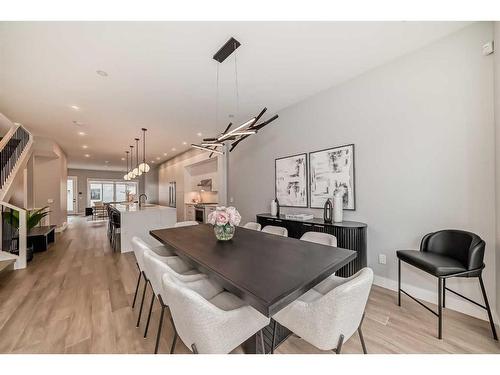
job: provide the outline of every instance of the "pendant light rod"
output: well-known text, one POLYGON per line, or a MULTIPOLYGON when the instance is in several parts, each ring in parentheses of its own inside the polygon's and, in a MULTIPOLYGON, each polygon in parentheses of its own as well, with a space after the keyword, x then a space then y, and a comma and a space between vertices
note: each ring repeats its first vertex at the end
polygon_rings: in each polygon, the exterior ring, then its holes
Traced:
POLYGON ((134 139, 136 143, 136 165, 134 169, 134 173, 137 177, 138 176, 142 175, 142 171, 140 171, 139 166, 139 158, 138 160, 139 154, 139 148, 138 141, 139 143, 139 138, 134 138, 134 139))

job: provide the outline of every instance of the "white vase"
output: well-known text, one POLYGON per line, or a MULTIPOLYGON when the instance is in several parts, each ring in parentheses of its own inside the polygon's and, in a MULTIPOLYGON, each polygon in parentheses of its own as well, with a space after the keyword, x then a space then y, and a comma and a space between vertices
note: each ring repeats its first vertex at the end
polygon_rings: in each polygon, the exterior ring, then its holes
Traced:
POLYGON ((277 204, 275 200, 273 199, 271 202, 271 214, 272 216, 276 216, 277 214, 277 204))
POLYGON ((333 221, 338 223, 343 221, 343 200, 342 196, 338 195, 339 196, 334 196, 333 201, 333 221))

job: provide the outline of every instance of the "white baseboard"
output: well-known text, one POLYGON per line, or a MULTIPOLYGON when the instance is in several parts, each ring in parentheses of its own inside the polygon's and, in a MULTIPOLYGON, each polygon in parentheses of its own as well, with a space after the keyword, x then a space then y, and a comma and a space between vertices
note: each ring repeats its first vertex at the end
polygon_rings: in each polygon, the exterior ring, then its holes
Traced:
POLYGON ((64 231, 65 229, 66 231, 67 226, 67 222, 65 222, 60 226, 56 227, 55 232, 60 233, 64 231))
MULTIPOLYGON (((453 310, 484 320, 488 321, 488 316, 486 310, 480 308, 467 301, 464 300, 450 293, 446 293, 446 308, 453 310)), ((402 283, 401 287, 406 291, 416 298, 430 303, 437 304, 437 291, 431 291, 410 285, 411 284, 402 283)), ((374 284, 383 288, 395 291, 397 292, 398 288, 397 281, 380 276, 374 274, 374 284)), ((492 307, 493 318, 498 328, 499 326, 499 320, 498 315, 494 307, 492 307)), ((413 300, 409 303, 415 303, 413 300)), ((478 301, 481 303, 484 301, 478 301)))

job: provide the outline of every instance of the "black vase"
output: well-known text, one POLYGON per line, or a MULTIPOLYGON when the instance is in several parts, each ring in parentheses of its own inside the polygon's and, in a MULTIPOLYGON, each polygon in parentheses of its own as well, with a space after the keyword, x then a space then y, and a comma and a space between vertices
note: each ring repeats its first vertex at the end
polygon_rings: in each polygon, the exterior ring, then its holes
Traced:
POLYGON ((279 219, 280 215, 280 205, 278 200, 277 198, 275 199, 277 207, 277 213, 276 215, 279 219))
POLYGON ((327 223, 332 223, 333 211, 333 204, 331 200, 331 199, 328 198, 325 203, 324 206, 324 222, 327 223))

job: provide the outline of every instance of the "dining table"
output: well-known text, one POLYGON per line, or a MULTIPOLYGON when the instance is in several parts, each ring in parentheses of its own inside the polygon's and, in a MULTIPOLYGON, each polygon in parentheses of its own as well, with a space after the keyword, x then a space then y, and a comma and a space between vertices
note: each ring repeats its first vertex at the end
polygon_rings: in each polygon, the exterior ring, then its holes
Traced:
MULTIPOLYGON (((350 250, 266 233, 237 226, 233 239, 226 241, 218 241, 215 235, 213 225, 201 224, 191 226, 151 230, 151 236, 174 250, 177 255, 200 271, 210 276, 228 291, 236 295, 265 316, 271 317, 306 292, 356 258, 357 252, 350 250)), ((271 319, 270 325, 263 330, 265 346, 265 351, 270 352, 274 325, 278 323, 271 319)), ((259 353, 261 347, 259 339, 254 335, 243 346, 247 353, 259 353)), ((278 326, 276 331, 277 335, 276 341, 277 345, 286 339, 290 333, 285 327, 278 326)))

